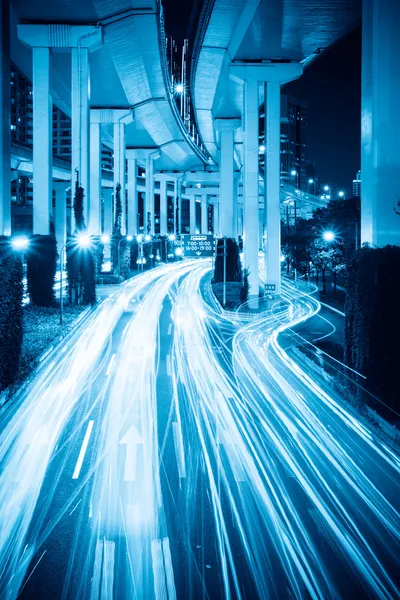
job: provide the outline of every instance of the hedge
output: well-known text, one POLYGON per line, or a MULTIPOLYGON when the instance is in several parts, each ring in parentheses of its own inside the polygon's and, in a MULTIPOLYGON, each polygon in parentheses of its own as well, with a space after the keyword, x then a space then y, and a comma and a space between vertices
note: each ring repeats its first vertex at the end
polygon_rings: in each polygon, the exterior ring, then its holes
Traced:
POLYGON ((54 287, 57 264, 57 250, 56 239, 54 235, 33 235, 30 240, 29 248, 26 255, 27 265, 27 283, 29 296, 32 303, 38 306, 51 306, 55 304, 55 296, 54 287))
POLYGON ((348 366, 365 376, 366 380, 361 382, 364 387, 381 401, 375 400, 372 396, 355 385, 350 386, 358 401, 363 403, 367 403, 384 417, 392 421, 400 419, 393 411, 400 412, 400 379, 398 375, 400 328, 400 246, 387 246, 383 248, 364 247, 357 252, 349 263, 347 282, 344 361, 348 366))
POLYGON ((69 303, 73 305, 82 304, 94 304, 96 301, 96 294, 95 281, 96 275, 95 254, 93 248, 87 248, 81 249, 78 244, 74 236, 68 240, 66 247, 67 266, 68 292, 69 303))
POLYGON ((23 313, 22 309, 23 291, 23 271, 21 258, 10 246, 9 238, 1 235, 0 240, 0 355, 0 389, 2 390, 14 382, 18 371, 21 353, 23 333, 23 313))
MULTIPOLYGON (((231 238, 226 238, 226 281, 237 282, 241 282, 243 279, 241 263, 239 253, 239 246, 235 239, 231 238)), ((217 247, 214 274, 214 282, 218 283, 223 281, 224 257, 224 241, 222 238, 217 240, 217 247)))

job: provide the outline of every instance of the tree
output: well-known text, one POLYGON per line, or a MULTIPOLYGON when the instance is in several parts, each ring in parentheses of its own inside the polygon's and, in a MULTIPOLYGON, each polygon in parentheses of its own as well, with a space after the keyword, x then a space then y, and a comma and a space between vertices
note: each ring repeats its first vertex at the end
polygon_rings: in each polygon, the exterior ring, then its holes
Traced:
POLYGON ((73 206, 75 221, 75 231, 78 232, 84 231, 86 228, 84 218, 84 207, 83 203, 84 197, 84 191, 79 182, 79 173, 77 170, 76 176, 75 189, 75 193, 74 197, 73 206))
POLYGON ((57 264, 57 247, 56 240, 54 235, 32 235, 26 256, 27 264, 27 278, 28 292, 32 303, 38 306, 51 306, 55 304, 55 298, 54 287, 57 264))
POLYGON ((321 272, 322 280, 322 291, 325 295, 326 291, 326 272, 329 266, 332 262, 335 250, 328 247, 326 243, 319 239, 315 239, 311 244, 309 249, 311 260, 316 270, 317 274, 317 286, 318 284, 318 276, 321 272))
MULTIPOLYGON (((238 245, 235 239, 231 238, 226 238, 226 281, 231 282, 242 282, 243 277, 238 245)), ((223 282, 224 278, 223 276, 224 266, 224 239, 218 239, 217 244, 214 274, 214 282, 216 283, 223 282)))
POLYGON ((147 220, 146 233, 149 235, 151 235, 151 228, 152 224, 151 219, 151 213, 149 212, 147 212, 147 220))
POLYGON ((12 250, 8 237, 1 235, 0 240, 0 390, 4 389, 15 381, 18 371, 22 345, 23 333, 23 311, 22 307, 23 293, 23 270, 21 257, 12 250))
POLYGON ((115 215, 113 229, 113 234, 121 236, 122 222, 122 212, 121 191, 121 187, 120 183, 117 183, 115 193, 115 215))

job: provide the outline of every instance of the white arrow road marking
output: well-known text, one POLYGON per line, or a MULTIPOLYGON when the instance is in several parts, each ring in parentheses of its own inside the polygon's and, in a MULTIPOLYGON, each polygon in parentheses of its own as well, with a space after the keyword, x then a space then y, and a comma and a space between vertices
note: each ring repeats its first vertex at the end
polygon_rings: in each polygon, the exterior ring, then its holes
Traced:
POLYGON ((128 430, 120 442, 120 445, 126 445, 126 456, 125 460, 124 481, 135 481, 136 477, 136 469, 137 447, 139 445, 143 445, 143 439, 135 427, 132 425, 128 430))
POLYGON ((179 476, 181 478, 186 478, 186 471, 185 464, 184 449, 182 431, 180 424, 176 421, 172 423, 173 430, 174 444, 177 464, 179 476))
POLYGON ((79 478, 80 473, 83 462, 87 449, 92 430, 93 428, 94 420, 90 420, 88 424, 87 428, 82 444, 81 448, 72 478, 75 479, 79 478))
POLYGON ((229 460, 229 463, 232 469, 234 475, 237 482, 241 482, 246 481, 246 479, 242 463, 235 443, 232 439, 227 429, 223 428, 222 426, 218 426, 216 440, 217 444, 224 447, 229 460))

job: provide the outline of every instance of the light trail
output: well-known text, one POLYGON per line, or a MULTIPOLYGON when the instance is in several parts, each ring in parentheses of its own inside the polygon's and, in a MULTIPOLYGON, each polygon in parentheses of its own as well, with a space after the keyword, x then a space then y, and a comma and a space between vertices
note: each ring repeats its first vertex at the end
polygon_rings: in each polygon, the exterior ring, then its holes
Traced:
MULTIPOLYGON (((241 546, 259 598, 289 597, 337 598, 346 597, 346 586, 353 586, 352 594, 367 594, 372 597, 394 598, 399 596, 398 584, 393 577, 398 556, 400 535, 398 506, 400 473, 398 460, 332 390, 328 391, 296 364, 279 345, 278 334, 319 312, 320 304, 306 293, 301 293, 289 284, 283 287, 284 306, 277 304, 265 315, 241 327, 238 322, 232 350, 217 333, 218 345, 223 348, 224 358, 217 357, 213 349, 217 325, 223 328, 227 323, 217 308, 207 306, 200 295, 200 281, 206 269, 199 267, 188 276, 181 287, 174 310, 175 329, 173 363, 177 379, 183 383, 187 399, 187 406, 180 399, 185 444, 196 436, 204 462, 219 551, 220 568, 224 584, 224 597, 242 597, 240 582, 243 571, 242 560, 235 555, 235 538, 239 535, 241 546), (340 577, 336 574, 343 565, 347 566, 340 577), (223 498, 228 498, 228 511, 223 498)), ((186 520, 194 519, 192 512, 195 499, 188 492, 186 520)))

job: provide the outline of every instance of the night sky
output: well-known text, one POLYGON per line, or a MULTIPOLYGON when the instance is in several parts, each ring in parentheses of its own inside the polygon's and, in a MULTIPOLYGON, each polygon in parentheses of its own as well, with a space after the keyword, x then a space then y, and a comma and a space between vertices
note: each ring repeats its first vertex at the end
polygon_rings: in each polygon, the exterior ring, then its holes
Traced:
MULTIPOLYGON (((284 91, 301 100, 307 101, 309 105, 309 123, 307 136, 308 160, 315 163, 317 174, 321 182, 329 183, 334 188, 343 188, 350 196, 353 178, 360 167, 360 115, 361 63, 361 29, 357 28, 342 39, 329 49, 305 71, 304 75, 297 81, 284 87, 284 91)), ((201 4, 200 0, 163 0, 167 32, 180 42, 187 36, 191 41, 195 35, 197 14, 201 4)))

